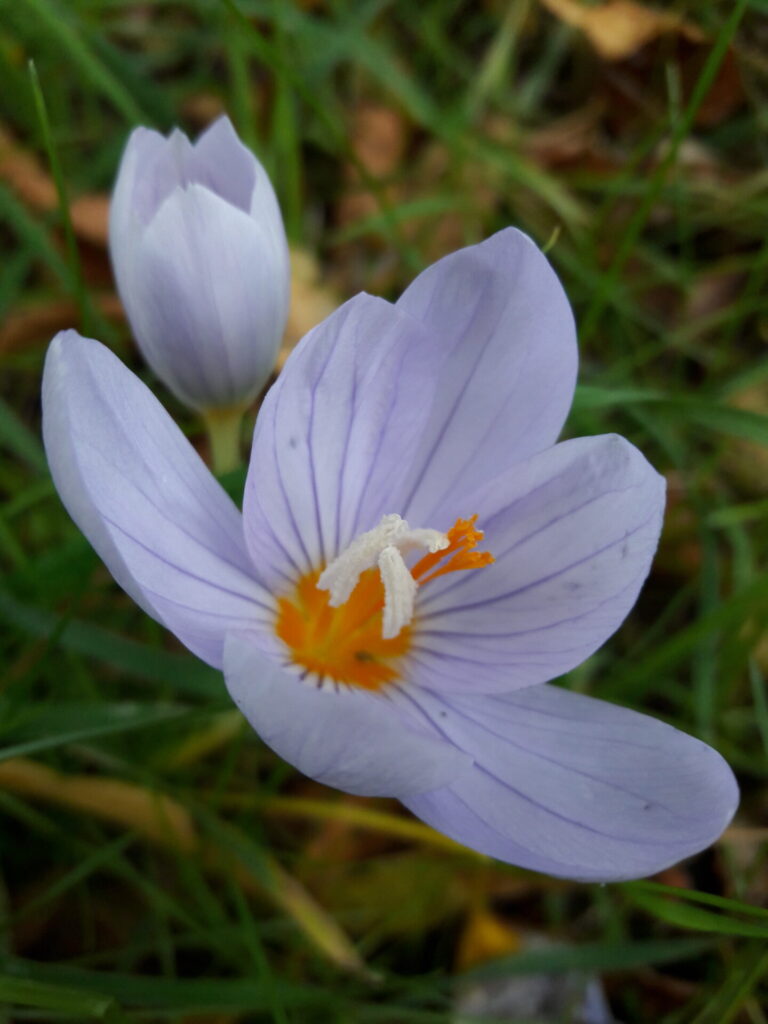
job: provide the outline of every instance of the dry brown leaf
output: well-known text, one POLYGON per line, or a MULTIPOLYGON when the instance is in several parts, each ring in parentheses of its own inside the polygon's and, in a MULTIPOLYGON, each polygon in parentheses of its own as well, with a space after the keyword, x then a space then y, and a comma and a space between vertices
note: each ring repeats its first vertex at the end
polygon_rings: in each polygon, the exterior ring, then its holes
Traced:
POLYGON ((696 529, 697 513, 690 496, 684 477, 677 470, 666 473, 667 487, 667 506, 664 519, 664 526, 656 558, 654 563, 657 572, 685 579, 689 579, 699 571, 701 563, 701 547, 696 529))
MULTIPOLYGON (((337 212, 338 223, 343 227, 373 215, 380 209, 381 199, 361 182, 360 167, 372 178, 378 181, 384 181, 394 175, 400 166, 407 146, 408 134, 406 122, 398 111, 380 104, 366 102, 359 105, 353 112, 349 133, 351 146, 359 166, 353 163, 348 164, 345 170, 346 189, 339 202, 337 212)), ((397 200, 397 190, 390 185, 384 189, 386 201, 393 202, 397 200)))
POLYGON ((184 119, 191 122, 202 129, 208 126, 221 115, 226 113, 226 105, 221 96, 206 91, 188 96, 183 100, 181 109, 184 119))
MULTIPOLYGON (((58 205, 58 195, 54 182, 35 156, 22 147, 7 131, 0 126, 0 179, 6 182, 21 200, 34 209, 46 212, 54 211, 58 205)), ((106 245, 109 199, 104 193, 80 196, 70 204, 70 215, 75 233, 85 241, 101 246, 106 245)))
POLYGON ((695 888, 695 883, 691 875, 687 869, 686 865, 674 865, 657 873, 653 878, 659 883, 673 888, 690 889, 695 888))
POLYGON ((401 114, 393 108, 373 103, 365 103, 358 106, 353 115, 351 130, 351 143, 357 158, 368 173, 377 178, 389 176, 396 171, 402 161, 407 141, 407 133, 406 124, 401 114))
POLYGON ((736 299, 744 285, 744 275, 732 270, 717 267, 699 274, 688 291, 681 316, 681 323, 692 324, 710 317, 725 309, 736 299))
POLYGON ((305 249, 294 246, 291 250, 291 300, 288 320, 282 346, 278 355, 277 366, 281 370, 290 352, 300 339, 311 329, 332 313, 342 302, 333 289, 322 281, 320 266, 314 255, 305 249))
POLYGON ((577 0, 540 0, 543 6, 566 23, 582 30, 600 56, 609 61, 618 61, 630 57, 647 44, 666 34, 677 33, 694 42, 702 42, 705 36, 699 28, 676 14, 651 8, 629 0, 610 0, 598 6, 587 6, 577 0))
POLYGON ((729 843, 741 845, 761 845, 768 842, 768 828, 762 827, 736 826, 730 826, 725 832, 722 837, 722 841, 729 843))
MULTIPOLYGON (((329 819, 322 823, 318 831, 305 846, 303 855, 311 861, 321 862, 325 860, 330 862, 337 866, 346 861, 352 861, 360 859, 361 847, 361 838, 360 833, 353 829, 347 822, 337 819, 329 819)), ((363 798, 358 798, 353 803, 364 805, 369 802, 363 798)), ((345 802, 349 802, 346 798, 342 798, 345 802)))
MULTIPOLYGON (((22 349, 29 344, 47 342, 57 331, 71 327, 79 322, 80 314, 77 306, 72 300, 47 301, 19 308, 7 315, 0 327, 0 354, 5 354, 22 349)), ((124 319, 124 312, 121 303, 115 294, 97 296, 94 300, 100 312, 110 320, 118 321, 124 319)))
POLYGON ((436 183, 453 176, 456 182, 454 187, 458 193, 472 198, 466 209, 446 211, 437 219, 414 219, 406 225, 406 235, 417 240, 422 256, 427 263, 433 262, 445 255, 466 245, 469 239, 484 237, 482 225, 486 224, 500 199, 501 190, 496 167, 477 161, 467 161, 457 167, 451 150, 440 141, 435 141, 424 148, 409 180, 409 197, 414 199, 432 192, 436 183), (429 228, 428 232, 423 231, 426 223, 429 228))
MULTIPOLYGON (((745 103, 746 93, 738 61, 734 49, 729 49, 725 55, 714 80, 696 114, 696 124, 705 127, 712 127, 721 123, 736 112, 745 103)), ((686 93, 690 94, 695 84, 700 79, 703 65, 708 55, 704 48, 698 47, 702 52, 686 65, 686 93)))
POLYGON ((565 169, 577 169, 591 174, 607 176, 613 175, 623 167, 623 156, 609 141, 603 129, 606 107, 604 97, 599 95, 563 116, 557 117, 538 127, 522 127, 507 116, 489 114, 482 123, 485 134, 494 141, 524 155, 532 163, 547 170, 553 170, 558 173, 565 169))
POLYGON ((25 203, 37 209, 50 210, 56 207, 58 200, 56 189, 53 181, 40 165, 35 156, 22 148, 5 129, 0 126, 0 176, 25 203))
POLYGON ((105 194, 86 194, 75 199, 70 205, 70 215, 75 234, 83 240, 95 245, 105 247, 108 241, 108 221, 110 198, 105 194))
POLYGON ((522 142, 523 150, 541 165, 550 167, 572 162, 595 150, 599 140, 599 127, 600 107, 596 104, 591 104, 564 117, 556 119, 543 127, 529 133, 522 142))
MULTIPOLYGON (((309 251, 294 246, 291 251, 292 276, 291 285, 291 305, 284 340, 276 364, 281 368, 293 347, 309 330, 328 316, 342 303, 335 290, 322 281, 319 263, 309 251)), ((79 309, 72 300, 47 301, 22 307, 11 312, 0 326, 0 354, 16 351, 31 343, 45 342, 59 330, 76 325, 79 321, 79 309)), ((94 301, 101 313, 111 321, 123 321, 126 315, 118 296, 109 293, 96 296, 94 301)))
MULTIPOLYGON (((733 437, 728 439, 724 452, 723 468, 728 475, 747 496, 759 498, 768 495, 768 448, 757 442, 742 438, 733 437)), ((739 409, 757 413, 764 415, 768 414, 768 382, 760 382, 736 393, 729 398, 729 403, 739 409)))

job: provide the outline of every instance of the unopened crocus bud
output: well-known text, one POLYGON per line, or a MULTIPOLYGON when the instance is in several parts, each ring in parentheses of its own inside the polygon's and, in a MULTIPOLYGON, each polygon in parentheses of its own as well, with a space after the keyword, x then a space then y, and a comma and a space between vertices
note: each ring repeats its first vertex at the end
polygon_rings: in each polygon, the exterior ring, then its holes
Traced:
POLYGON ((273 366, 287 316, 290 280, 288 250, 281 215, 269 177, 255 156, 241 143, 228 117, 219 118, 193 145, 178 128, 167 137, 141 127, 130 135, 119 169, 110 211, 110 250, 119 292, 139 348, 154 371, 183 402, 203 412, 246 405, 261 390, 273 366))

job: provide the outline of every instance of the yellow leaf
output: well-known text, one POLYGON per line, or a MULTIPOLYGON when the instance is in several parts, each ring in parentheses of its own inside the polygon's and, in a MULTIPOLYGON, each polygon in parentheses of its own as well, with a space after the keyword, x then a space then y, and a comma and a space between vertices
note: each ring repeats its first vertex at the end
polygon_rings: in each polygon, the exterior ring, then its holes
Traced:
POLYGON ((0 787, 22 795, 55 803, 131 829, 158 844, 187 852, 194 851, 198 844, 196 830, 189 814, 179 803, 167 797, 119 780, 87 775, 66 775, 32 760, 17 758, 0 762, 0 787))
POLYGON ((0 787, 20 795, 66 807, 133 830, 154 843, 198 858, 207 869, 218 874, 233 877, 247 894, 261 898, 268 897, 288 914, 319 950, 338 967, 370 979, 372 975, 347 935, 298 880, 291 876, 270 856, 264 858, 265 877, 257 876, 244 862, 233 855, 226 856, 217 843, 201 840, 188 811, 175 800, 120 780, 87 775, 67 775, 32 760, 17 757, 0 763, 0 787))
POLYGON ((311 252, 298 246, 291 246, 291 298, 289 315, 284 338, 277 360, 278 369, 282 368, 291 350, 306 333, 332 313, 342 302, 332 289, 322 281, 319 264, 311 252))
POLYGON ((481 908, 472 912, 467 921, 459 941, 456 957, 457 970, 465 970, 491 959, 508 954, 518 952, 521 947, 521 938, 518 932, 497 916, 485 908, 481 908))
POLYGON ((616 61, 630 57, 644 46, 665 34, 677 32, 694 42, 701 42, 705 38, 700 29, 676 14, 657 10, 629 0, 609 0, 603 4, 587 6, 577 0, 540 0, 543 6, 566 23, 582 30, 598 53, 607 60, 616 61))

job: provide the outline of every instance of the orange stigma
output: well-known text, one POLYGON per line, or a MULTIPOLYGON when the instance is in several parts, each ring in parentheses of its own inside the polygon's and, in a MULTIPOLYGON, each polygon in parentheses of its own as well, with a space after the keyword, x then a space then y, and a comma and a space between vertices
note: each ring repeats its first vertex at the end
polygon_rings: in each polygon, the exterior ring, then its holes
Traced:
MULTIPOLYGON (((362 570, 348 599, 337 607, 332 607, 330 592, 317 586, 323 570, 315 570, 300 578, 292 594, 279 598, 275 632, 289 650, 292 662, 318 678, 319 686, 326 680, 370 690, 378 690, 399 678, 399 664, 410 648, 411 636, 410 625, 406 625, 395 637, 383 637, 383 618, 386 599, 385 587, 377 567, 362 570)), ((441 549, 427 554, 410 568, 410 573, 417 586, 422 586, 440 576, 451 572, 481 568, 495 560, 490 553, 474 551, 484 533, 475 527, 477 515, 467 519, 458 519, 444 536, 448 543, 441 549)))
POLYGON ((489 551, 479 552, 473 550, 484 536, 483 531, 474 528, 478 517, 477 513, 468 520, 458 518, 446 535, 449 541, 448 547, 425 556, 411 568, 411 573, 421 586, 444 574, 451 572, 481 568, 494 562, 494 557, 489 551), (444 563, 431 572, 440 562, 444 563), (444 558, 451 556, 446 563, 444 558))

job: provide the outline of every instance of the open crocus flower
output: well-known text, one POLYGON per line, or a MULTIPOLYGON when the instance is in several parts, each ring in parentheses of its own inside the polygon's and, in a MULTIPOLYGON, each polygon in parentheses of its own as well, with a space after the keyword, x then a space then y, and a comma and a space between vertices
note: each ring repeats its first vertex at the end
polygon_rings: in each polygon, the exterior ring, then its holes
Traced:
POLYGON ((110 209, 110 250, 119 292, 139 347, 154 371, 183 402, 200 411, 246 405, 260 391, 272 370, 287 317, 290 284, 288 250, 279 208, 268 176, 255 156, 240 142, 229 120, 222 116, 193 145, 179 129, 166 138, 154 131, 139 127, 131 134, 121 162, 110 209))
POLYGON ((44 431, 50 466, 64 503, 123 588, 200 657, 223 671, 231 695, 263 740, 303 773, 353 794, 395 796, 426 822, 469 847, 528 868, 584 880, 616 880, 649 874, 707 846, 723 831, 739 798, 731 771, 715 750, 659 721, 546 683, 582 662, 614 632, 636 599, 658 541, 664 498, 663 480, 630 443, 614 435, 556 442, 572 398, 576 367, 574 327, 567 300, 548 262, 528 238, 511 229, 442 260, 421 274, 395 305, 361 294, 305 336, 266 398, 256 425, 242 516, 149 391, 105 347, 66 331, 50 347, 44 379, 44 431))

